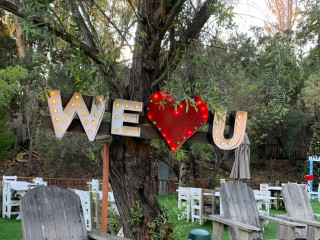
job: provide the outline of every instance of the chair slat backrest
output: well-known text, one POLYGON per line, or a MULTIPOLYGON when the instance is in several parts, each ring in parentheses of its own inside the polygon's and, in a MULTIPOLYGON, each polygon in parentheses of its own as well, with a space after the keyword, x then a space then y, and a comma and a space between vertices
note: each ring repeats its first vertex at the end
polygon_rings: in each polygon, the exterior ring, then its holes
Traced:
POLYGON ((4 174, 3 179, 3 181, 4 183, 10 181, 17 181, 17 176, 5 176, 4 174))
POLYGON ((298 185, 293 183, 289 183, 282 187, 282 194, 285 205, 286 210, 289 216, 291 217, 303 219, 313 221, 315 221, 315 219, 308 196, 306 191, 298 185))
MULTIPOLYGON (((222 205, 225 217, 230 218, 235 221, 241 222, 262 229, 262 226, 259 218, 259 214, 254 195, 253 190, 243 183, 239 181, 229 181, 221 185, 220 194, 220 200, 222 201, 222 205)), ((232 239, 238 239, 238 234, 235 228, 229 226, 229 233, 232 237, 232 239)), ((254 239, 263 239, 263 231, 254 233, 254 239)))
POLYGON ((85 227, 84 220, 79 197, 74 192, 54 186, 45 187, 41 186, 30 190, 26 194, 21 200, 22 218, 22 223, 24 238, 25 240, 44 239, 62 239, 67 240, 71 239, 88 240, 88 235, 85 227))

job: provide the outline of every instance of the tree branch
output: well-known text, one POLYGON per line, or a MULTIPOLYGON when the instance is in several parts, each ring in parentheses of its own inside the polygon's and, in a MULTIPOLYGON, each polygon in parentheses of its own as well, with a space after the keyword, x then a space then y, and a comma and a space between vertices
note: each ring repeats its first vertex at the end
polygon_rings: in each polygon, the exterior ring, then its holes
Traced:
MULTIPOLYGON (((39 28, 46 28, 51 32, 52 32, 57 36, 69 43, 71 46, 78 47, 72 35, 71 34, 64 31, 57 24, 54 28, 51 24, 45 22, 39 18, 33 17, 32 20, 39 28)), ((81 41, 80 44, 80 49, 84 51, 87 56, 93 60, 96 64, 105 66, 105 63, 100 60, 98 56, 98 52, 97 50, 92 48, 88 45, 85 43, 81 41)), ((23 13, 19 12, 19 8, 15 5, 8 1, 4 0, 0 0, 0 8, 1 8, 13 14, 22 18, 26 18, 26 17, 23 13)))
POLYGON ((181 57, 186 50, 190 45, 198 36, 202 28, 207 21, 211 15, 209 8, 216 4, 218 0, 207 0, 202 6, 195 14, 194 18, 189 22, 191 22, 188 26, 186 30, 180 35, 180 40, 176 42, 176 46, 177 46, 176 50, 168 54, 168 56, 164 62, 164 64, 161 68, 162 74, 151 84, 150 89, 152 89, 163 81, 168 77, 168 74, 172 72, 178 65, 181 60, 181 57))
POLYGON ((72 14, 81 30, 81 32, 89 45, 91 48, 98 52, 98 50, 93 38, 93 36, 85 22, 74 0, 66 0, 66 1, 69 6, 70 11, 72 14))

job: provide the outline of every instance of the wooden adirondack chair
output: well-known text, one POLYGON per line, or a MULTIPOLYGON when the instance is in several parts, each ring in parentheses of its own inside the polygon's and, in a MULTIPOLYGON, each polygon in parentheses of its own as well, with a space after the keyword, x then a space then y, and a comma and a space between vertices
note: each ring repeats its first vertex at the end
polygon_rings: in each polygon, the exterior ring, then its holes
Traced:
POLYGON ((295 232, 295 228, 302 228, 306 225, 291 222, 280 219, 259 214, 254 195, 253 190, 243 183, 239 181, 230 181, 223 184, 220 189, 220 202, 221 200, 224 213, 224 216, 212 215, 208 218, 213 221, 213 235, 212 240, 218 240, 222 239, 224 227, 224 224, 228 226, 229 235, 231 240, 241 240, 260 239, 264 239, 261 220, 267 220, 278 223, 281 227, 283 225, 287 226, 287 232, 282 232, 283 236, 278 236, 279 239, 294 239, 295 232))
POLYGON ((285 205, 286 210, 289 215, 277 215, 275 216, 283 219, 300 223, 307 225, 307 228, 301 229, 297 229, 296 233, 296 237, 311 240, 316 240, 320 239, 320 223, 315 221, 315 217, 320 218, 320 214, 314 214, 306 190, 300 187, 298 184, 289 183, 282 187, 282 194, 285 205))
POLYGON ((29 190, 21 200, 20 204, 22 215, 22 223, 24 239, 25 240, 60 239, 67 240, 71 239, 82 240, 96 239, 125 240, 125 238, 113 236, 112 235, 95 231, 89 232, 86 230, 79 196, 72 192, 71 191, 54 186, 44 187, 46 186, 42 186, 29 190))

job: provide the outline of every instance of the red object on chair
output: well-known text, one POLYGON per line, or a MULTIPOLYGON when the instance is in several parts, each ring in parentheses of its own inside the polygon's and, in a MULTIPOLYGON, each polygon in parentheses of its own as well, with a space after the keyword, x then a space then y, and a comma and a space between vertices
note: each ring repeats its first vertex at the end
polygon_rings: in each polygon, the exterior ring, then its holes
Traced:
POLYGON ((305 180, 312 181, 314 180, 314 176, 312 175, 305 175, 305 180))

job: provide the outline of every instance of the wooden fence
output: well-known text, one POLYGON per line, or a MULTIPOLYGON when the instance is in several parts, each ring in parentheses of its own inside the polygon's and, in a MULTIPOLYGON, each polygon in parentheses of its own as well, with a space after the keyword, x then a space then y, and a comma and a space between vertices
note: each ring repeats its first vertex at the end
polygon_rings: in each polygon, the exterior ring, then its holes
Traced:
MULTIPOLYGON (((286 153, 283 150, 278 143, 276 139, 268 138, 265 144, 261 145, 259 148, 259 156, 262 157, 269 158, 286 159, 288 158, 286 153)), ((307 159, 307 146, 301 143, 301 144, 296 146, 293 154, 293 158, 299 160, 303 160, 307 159)))
MULTIPOLYGON (((70 188, 74 189, 83 190, 89 191, 89 187, 87 183, 88 181, 89 183, 90 179, 78 179, 60 178, 48 178, 44 177, 43 180, 47 182, 49 187, 49 185, 53 185, 66 189, 70 188)), ((21 181, 32 182, 32 179, 34 179, 34 177, 18 177, 18 181, 21 181)), ((0 180, 2 181, 2 176, 0 176, 0 180)))

